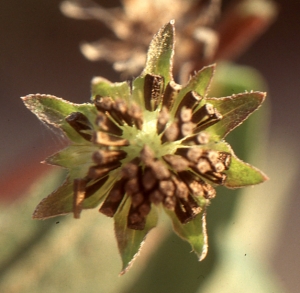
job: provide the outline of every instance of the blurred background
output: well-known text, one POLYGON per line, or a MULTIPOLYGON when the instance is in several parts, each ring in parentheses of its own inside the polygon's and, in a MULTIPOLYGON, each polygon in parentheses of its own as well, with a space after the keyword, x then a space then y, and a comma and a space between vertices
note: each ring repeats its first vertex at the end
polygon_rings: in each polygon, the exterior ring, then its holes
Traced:
MULTIPOLYGON (((40 123, 24 106, 20 99, 21 96, 37 93, 51 94, 73 102, 83 103, 89 100, 90 79, 94 76, 104 76, 111 81, 120 81, 120 75, 113 71, 112 66, 106 62, 91 62, 85 59, 78 48, 81 41, 93 41, 112 33, 104 26, 95 21, 80 21, 65 17, 59 10, 60 0, 30 0, 25 1, 9 0, 1 0, 0 5, 0 120, 1 147, 0 164, 0 203, 2 207, 10 205, 22 195, 28 194, 28 188, 35 179, 53 169, 38 163, 43 159, 62 147, 65 142, 40 123)), ((282 200, 282 208, 277 210, 281 223, 275 229, 279 236, 271 255, 271 266, 279 281, 285 287, 287 292, 296 293, 300 291, 299 269, 300 257, 300 223, 299 210, 300 206, 298 170, 299 159, 297 155, 300 129, 300 116, 297 111, 300 106, 298 95, 300 68, 300 59, 299 20, 300 2, 296 0, 277 0, 279 7, 279 14, 276 22, 236 61, 240 64, 249 65, 259 70, 268 83, 268 97, 271 107, 271 114, 268 140, 271 145, 277 143, 282 146, 269 157, 270 165, 273 159, 278 162, 273 170, 284 185, 287 181, 285 175, 290 178, 282 200), (282 172, 281 165, 292 166, 282 172), (290 155, 286 161, 285 151, 290 155)), ((104 7, 116 6, 120 4, 117 0, 103 1, 98 1, 104 7)), ((265 194, 271 203, 273 194, 265 194)), ((265 233, 261 238, 268 238, 268 233, 265 233)), ((225 6, 231 1, 224 1, 225 6)))

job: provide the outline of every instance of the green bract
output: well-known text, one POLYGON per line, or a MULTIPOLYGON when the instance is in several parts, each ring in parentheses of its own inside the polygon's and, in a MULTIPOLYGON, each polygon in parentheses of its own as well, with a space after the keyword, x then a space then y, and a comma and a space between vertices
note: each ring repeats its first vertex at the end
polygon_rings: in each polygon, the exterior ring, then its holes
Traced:
POLYGON ((69 173, 64 183, 38 205, 33 215, 37 220, 73 212, 75 218, 79 218, 81 210, 97 207, 101 204, 100 212, 115 219, 115 232, 123 262, 122 274, 127 270, 138 252, 147 234, 157 223, 158 209, 162 209, 169 215, 176 233, 189 242, 200 260, 205 257, 207 250, 207 239, 205 223, 206 207, 216 194, 214 187, 218 185, 235 188, 261 183, 267 179, 263 173, 238 159, 224 139, 228 133, 240 124, 262 104, 266 93, 256 92, 244 93, 222 98, 207 98, 207 94, 216 65, 208 66, 197 72, 184 87, 176 84, 171 73, 174 48, 174 22, 172 21, 159 30, 151 42, 144 71, 133 82, 132 87, 127 83, 112 83, 102 78, 94 78, 92 82, 92 103, 77 105, 49 95, 30 95, 23 98, 25 105, 41 120, 63 130, 70 143, 68 147, 48 158, 47 163, 67 168, 69 173))

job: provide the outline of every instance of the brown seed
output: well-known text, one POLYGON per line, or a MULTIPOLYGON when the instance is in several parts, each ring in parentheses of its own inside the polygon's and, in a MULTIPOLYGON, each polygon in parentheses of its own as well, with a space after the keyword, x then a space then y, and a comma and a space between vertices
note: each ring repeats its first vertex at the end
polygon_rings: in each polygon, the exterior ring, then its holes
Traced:
POLYGON ((107 198, 102 205, 98 211, 105 215, 109 217, 113 217, 118 209, 123 198, 123 197, 118 201, 111 201, 110 198, 107 198))
POLYGON ((179 116, 181 111, 184 107, 192 110, 202 99, 202 97, 195 92, 194 91, 190 91, 183 97, 180 103, 177 108, 175 115, 175 117, 177 117, 179 116))
POLYGON ((182 138, 193 134, 193 131, 196 125, 194 123, 190 122, 186 122, 182 124, 180 128, 181 130, 181 134, 180 138, 182 138))
POLYGON ((159 190, 166 196, 173 196, 175 192, 175 188, 174 183, 170 180, 161 180, 159 183, 159 190))
POLYGON ((207 173, 205 172, 211 171, 211 167, 209 162, 204 158, 200 158, 198 161, 197 166, 196 166, 198 171, 202 174, 207 173))
POLYGON ((219 154, 218 151, 210 150, 206 152, 206 156, 208 159, 212 164, 216 164, 217 163, 219 158, 219 154))
POLYGON ((92 180, 87 183, 89 183, 86 187, 85 198, 87 198, 91 196, 100 189, 107 180, 108 178, 108 176, 105 176, 100 179, 92 180))
POLYGON ((145 217, 150 213, 151 209, 151 203, 149 202, 145 202, 141 204, 138 208, 139 211, 141 216, 144 217, 145 217))
POLYGON ((85 115, 80 112, 73 112, 65 118, 66 122, 79 134, 85 139, 89 141, 91 141, 92 137, 92 126, 88 119, 85 115))
POLYGON ((203 196, 203 183, 202 183, 198 181, 194 180, 190 183, 189 187, 191 191, 193 196, 203 196))
POLYGON ((176 155, 166 155, 162 157, 171 165, 171 166, 176 172, 180 172, 186 170, 189 166, 189 161, 180 156, 176 155))
POLYGON ((98 95, 95 98, 94 103, 97 109, 102 112, 109 111, 112 107, 113 101, 111 97, 102 97, 98 95))
POLYGON ((181 85, 176 84, 174 81, 170 81, 167 85, 163 96, 163 100, 162 105, 164 106, 170 111, 173 105, 174 101, 177 96, 177 95, 182 88, 181 85))
POLYGON ((145 217, 142 217, 136 209, 131 206, 128 216, 127 221, 127 226, 129 229, 138 230, 143 230, 146 222, 145 217))
POLYGON ((203 150, 201 148, 197 147, 192 147, 190 148, 189 148, 186 155, 189 160, 194 163, 197 163, 202 155, 203 155, 203 150))
POLYGON ((177 217, 180 221, 181 223, 185 224, 192 220, 193 218, 192 214, 189 213, 180 202, 181 201, 177 201, 174 210, 177 217))
POLYGON ((113 217, 122 201, 125 193, 124 189, 124 185, 125 181, 124 179, 120 179, 122 180, 118 180, 108 194, 108 195, 99 210, 99 212, 100 212, 106 215, 106 216, 113 217))
MULTIPOLYGON (((127 103, 123 100, 119 98, 117 99, 116 99, 114 104, 113 105, 113 109, 112 109, 115 113, 113 117, 118 116, 118 120, 119 118, 122 122, 121 121, 122 125, 124 120, 127 124, 127 125, 131 126, 133 125, 133 121, 131 117, 128 113, 128 110, 127 103)), ((111 114, 111 111, 110 112, 111 114)))
POLYGON ((215 197, 216 196, 216 192, 214 188, 209 184, 205 183, 204 185, 203 183, 204 197, 207 199, 211 199, 215 197))
POLYGON ((206 103, 199 109, 195 112, 193 113, 192 122, 193 122, 198 125, 203 124, 212 119, 216 117, 215 116, 217 112, 215 108, 214 108, 212 104, 206 103))
POLYGON ((223 152, 219 152, 219 160, 224 164, 225 168, 225 170, 228 170, 231 162, 231 155, 229 153, 223 152))
POLYGON ((125 187, 125 191, 130 195, 132 195, 139 192, 139 185, 138 180, 135 176, 134 178, 132 178, 126 182, 125 187))
POLYGON ((164 198, 163 194, 158 190, 154 190, 154 191, 150 193, 149 198, 151 202, 157 205, 158 204, 162 202, 164 198))
POLYGON ((175 141, 178 137, 179 133, 180 133, 178 125, 176 122, 173 122, 167 127, 161 139, 162 143, 175 141))
POLYGON ((157 120, 157 133, 160 134, 165 128, 168 122, 169 122, 170 116, 169 112, 165 106, 163 106, 161 111, 159 112, 157 120))
POLYGON ((182 123, 186 122, 190 122, 192 117, 192 109, 188 108, 185 108, 185 107, 181 109, 179 118, 182 123))
POLYGON ((141 205, 144 200, 144 197, 142 193, 138 192, 136 193, 131 195, 132 202, 132 206, 135 207, 139 207, 137 206, 141 205))
POLYGON ((129 145, 129 141, 125 139, 120 138, 116 136, 110 135, 106 133, 98 131, 96 134, 94 139, 95 143, 106 146, 127 146, 129 145))
POLYGON ((153 173, 151 168, 147 167, 146 167, 144 171, 144 173, 142 179, 142 184, 144 188, 146 191, 150 190, 154 187, 157 182, 157 180, 153 173))
POLYGON ((111 133, 112 134, 120 136, 122 135, 123 131, 120 127, 109 118, 108 119, 107 115, 99 111, 96 120, 96 124, 99 126, 100 130, 111 133))
POLYGON ((133 122, 138 129, 141 130, 143 125, 143 114, 141 108, 136 104, 134 103, 133 102, 128 110, 128 113, 131 117, 133 121, 133 122))
POLYGON ((85 179, 74 179, 73 188, 74 188, 73 199, 73 212, 74 218, 80 219, 80 214, 82 210, 83 206, 83 202, 85 197, 85 191, 86 183, 87 183, 85 179))
POLYGON ((202 132, 199 133, 196 137, 196 139, 198 143, 203 145, 204 144, 210 143, 209 142, 209 138, 208 134, 202 131, 202 132))
POLYGON ((166 198, 165 196, 163 203, 166 208, 170 210, 174 210, 176 203, 176 197, 174 196, 167 196, 166 198))
POLYGON ((136 177, 138 173, 138 169, 139 169, 138 165, 134 163, 127 163, 122 169, 122 176, 123 176, 128 179, 136 177))
POLYGON ((162 76, 158 75, 151 74, 147 74, 145 75, 144 86, 144 92, 145 108, 149 111, 154 111, 157 107, 160 102, 164 86, 164 79, 162 76))
POLYGON ((114 189, 110 192, 109 196, 109 200, 113 203, 119 202, 122 198, 123 198, 124 194, 122 191, 123 190, 117 189, 119 190, 115 189, 114 189))
POLYGON ((145 165, 148 165, 152 163, 154 159, 154 155, 155 156, 153 151, 149 146, 145 144, 142 149, 140 153, 140 157, 142 161, 145 165))
POLYGON ((114 162, 118 161, 126 157, 127 153, 121 150, 116 151, 112 151, 98 150, 93 155, 93 157, 92 157, 95 163, 100 165, 114 162))
POLYGON ((179 198, 186 199, 188 196, 189 192, 188 188, 183 182, 179 181, 175 183, 176 188, 175 195, 179 198))
POLYGON ((121 163, 119 162, 114 162, 109 164, 98 166, 94 166, 90 167, 88 173, 88 177, 92 179, 97 179, 102 177, 106 175, 111 171, 121 166, 121 163))
POLYGON ((223 163, 221 162, 215 162, 217 163, 213 164, 213 168, 215 172, 223 172, 225 169, 225 167, 223 163))
POLYGON ((215 183, 215 184, 222 185, 225 183, 227 176, 227 175, 223 173, 213 172, 208 172, 202 175, 204 176, 204 177, 211 181, 215 183))
POLYGON ((170 177, 170 172, 166 166, 162 162, 158 160, 159 161, 154 161, 149 165, 152 169, 152 171, 155 177, 159 180, 161 180, 166 179, 170 177))

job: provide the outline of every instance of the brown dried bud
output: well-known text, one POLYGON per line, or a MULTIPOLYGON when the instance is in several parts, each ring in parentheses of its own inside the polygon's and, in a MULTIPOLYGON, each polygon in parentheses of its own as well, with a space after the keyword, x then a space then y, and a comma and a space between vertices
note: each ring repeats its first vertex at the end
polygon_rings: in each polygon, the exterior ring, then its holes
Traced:
POLYGON ((99 131, 95 133, 94 142, 104 146, 125 146, 129 145, 129 141, 125 139, 124 139, 102 132, 99 131))
POLYGON ((192 110, 203 98, 200 95, 193 91, 190 91, 183 97, 180 103, 177 108, 175 115, 175 117, 177 117, 179 116, 182 109, 184 108, 188 108, 192 110))
POLYGON ((166 196, 173 196, 175 191, 175 188, 174 183, 170 180, 161 180, 159 183, 159 190, 166 196))
POLYGON ((187 160, 180 156, 176 155, 166 155, 162 157, 166 160, 165 161, 169 163, 173 169, 177 172, 185 171, 188 168, 189 164, 188 160, 187 160))
POLYGON ((140 153, 140 157, 142 161, 145 165, 148 165, 152 163, 154 159, 155 156, 153 151, 149 146, 145 144, 142 149, 140 153))
POLYGON ((86 183, 87 183, 85 179, 74 179, 74 183, 73 186, 74 190, 73 201, 73 212, 74 218, 78 219, 80 218, 80 214, 82 210, 83 202, 85 198, 85 191, 86 183))
POLYGON ((92 137, 92 128, 91 124, 86 116, 80 112, 74 112, 65 118, 65 119, 72 128, 85 139, 88 141, 91 141, 92 137))
POLYGON ((157 107, 160 102, 162 94, 164 87, 164 80, 163 76, 151 74, 147 74, 145 75, 144 88, 144 93, 145 107, 148 111, 152 111, 156 110, 157 107))
POLYGON ((123 177, 128 179, 136 177, 138 173, 138 169, 139 169, 138 165, 134 163, 127 163, 122 169, 122 171, 121 169, 122 175, 123 177))
POLYGON ((169 112, 165 106, 163 106, 161 111, 159 112, 157 120, 157 133, 160 134, 165 128, 167 123, 169 122, 170 116, 169 112))
POLYGON ((121 166, 121 164, 118 160, 117 162, 113 162, 105 165, 95 166, 90 167, 88 173, 88 177, 92 179, 97 179, 102 177, 106 175, 111 171, 121 166))
POLYGON ((164 106, 170 111, 173 105, 175 97, 176 97, 180 90, 181 90, 182 86, 177 84, 173 81, 170 81, 167 85, 163 96, 163 100, 162 105, 164 106))
POLYGON ((178 125, 176 122, 174 122, 170 124, 165 131, 161 139, 162 143, 175 141, 178 137, 179 133, 180 133, 178 125))
POLYGON ((157 182, 157 179, 153 173, 152 169, 148 167, 146 167, 144 171, 144 173, 142 179, 142 184, 144 188, 146 191, 150 190, 154 187, 157 182))
POLYGON ((164 195, 158 190, 154 190, 154 191, 150 193, 149 198, 152 203, 157 204, 161 203, 163 200, 164 199, 164 195))
POLYGON ((95 163, 101 165, 110 163, 118 161, 125 158, 127 154, 125 151, 120 150, 116 151, 111 151, 99 150, 95 152, 92 157, 95 163))
POLYGON ((166 166, 165 166, 163 162, 159 161, 153 161, 150 166, 152 169, 154 176, 159 180, 161 180, 166 179, 170 177, 170 172, 166 166))
POLYGON ((96 124, 99 126, 100 130, 111 133, 112 134, 120 136, 123 134, 123 130, 109 118, 108 118, 106 114, 101 112, 98 112, 97 118, 96 120, 96 124))

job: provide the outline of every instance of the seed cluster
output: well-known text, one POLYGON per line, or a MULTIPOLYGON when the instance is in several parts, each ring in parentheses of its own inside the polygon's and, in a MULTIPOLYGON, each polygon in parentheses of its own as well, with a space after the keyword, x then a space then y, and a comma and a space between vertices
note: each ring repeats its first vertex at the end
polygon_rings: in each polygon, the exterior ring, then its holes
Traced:
POLYGON ((99 150, 92 155, 95 165, 91 166, 86 178, 77 180, 74 184, 74 216, 79 218, 83 200, 91 195, 105 183, 111 171, 119 168, 120 170, 117 180, 107 195, 100 209, 101 212, 110 217, 114 216, 125 196, 131 198, 131 205, 128 216, 127 225, 130 229, 142 230, 145 226, 146 218, 150 211, 152 204, 162 204, 166 209, 173 210, 182 223, 187 223, 201 212, 200 199, 210 199, 215 197, 215 190, 211 184, 222 185, 226 179, 224 171, 229 168, 231 157, 229 153, 206 149, 204 146, 210 141, 205 129, 222 119, 221 115, 211 104, 206 103, 199 107, 202 97, 193 91, 187 92, 177 106, 175 101, 181 87, 172 81, 167 84, 164 91, 164 81, 161 76, 147 74, 145 78, 144 93, 145 104, 141 107, 133 102, 129 106, 123 99, 97 96, 94 103, 98 113, 96 123, 98 127, 98 131, 93 131, 91 124, 82 113, 73 113, 65 119, 82 137, 100 146, 99 150), (147 141, 143 142, 140 150, 137 156, 124 164, 122 160, 128 157, 125 147, 135 143, 123 137, 124 127, 134 127, 139 131, 143 131, 144 120, 143 111, 157 112, 157 116, 155 132, 161 143, 161 148, 176 142, 177 146, 174 152, 158 156, 155 150, 150 147, 147 141))

